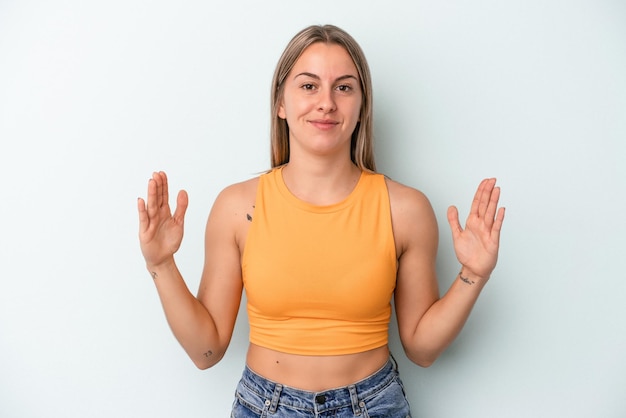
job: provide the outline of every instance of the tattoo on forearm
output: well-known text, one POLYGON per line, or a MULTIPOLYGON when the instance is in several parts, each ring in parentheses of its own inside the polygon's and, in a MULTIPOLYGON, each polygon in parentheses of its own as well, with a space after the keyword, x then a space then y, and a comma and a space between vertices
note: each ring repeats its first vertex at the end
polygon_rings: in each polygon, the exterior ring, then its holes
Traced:
POLYGON ((158 277, 157 273, 156 272, 152 272, 150 273, 153 279, 157 279, 158 277))
POLYGON ((213 355, 213 352, 210 350, 206 352, 205 351, 204 356, 208 358, 209 357, 213 355))
POLYGON ((475 281, 471 280, 467 277, 463 277, 462 274, 462 270, 461 272, 460 270, 459 275, 460 280, 469 285, 471 285, 475 284, 475 281))

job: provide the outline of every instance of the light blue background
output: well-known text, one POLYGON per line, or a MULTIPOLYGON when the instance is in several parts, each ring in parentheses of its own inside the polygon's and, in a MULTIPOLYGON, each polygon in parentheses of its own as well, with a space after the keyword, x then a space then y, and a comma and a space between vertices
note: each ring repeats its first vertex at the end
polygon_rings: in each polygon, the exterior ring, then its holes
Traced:
POLYGON ((391 339, 416 417, 626 417, 626 202, 626 3, 616 0, 436 1, 392 2, 334 1, 169 1, 113 0, 108 2, 0 0, 0 417, 227 417, 243 364, 248 335, 243 309, 229 350, 222 362, 207 371, 197 371, 169 332, 153 283, 143 264, 137 241, 136 197, 143 196, 152 170, 167 170, 173 189, 186 188, 190 195, 185 238, 177 259, 190 287, 196 291, 202 266, 204 222, 217 193, 228 184, 248 178, 268 168, 269 86, 275 63, 290 37, 309 23, 334 23, 349 31, 364 48, 374 77, 376 140, 379 170, 427 193, 440 221, 441 241, 438 263, 442 292, 458 272, 445 217, 447 205, 457 204, 465 217, 475 188, 482 177, 497 176, 503 189, 502 203, 507 207, 500 262, 462 334, 433 367, 424 370, 410 363, 402 352, 394 324, 391 339))

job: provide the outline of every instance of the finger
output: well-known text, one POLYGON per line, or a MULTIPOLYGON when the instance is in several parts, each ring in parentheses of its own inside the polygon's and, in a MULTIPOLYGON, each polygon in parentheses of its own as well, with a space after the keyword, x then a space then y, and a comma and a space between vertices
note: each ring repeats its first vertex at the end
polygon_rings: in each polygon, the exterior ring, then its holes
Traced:
POLYGON ((452 234, 454 240, 457 236, 461 234, 462 230, 459 220, 458 213, 458 209, 454 206, 450 206, 447 211, 447 218, 452 234))
POLYGON ((490 194, 488 203, 485 214, 485 221, 487 228, 491 228, 494 223, 494 218, 496 214, 497 207, 500 195, 500 187, 494 187, 490 194))
POLYGON ((487 179, 482 180, 477 189, 475 194, 471 205, 470 210, 469 216, 480 217, 481 200, 487 179))
POLYGON ((147 199, 147 214, 150 219, 157 214, 156 213, 158 210, 157 184, 157 183, 154 177, 149 180, 148 184, 147 199))
POLYGON ((487 179, 482 181, 479 188, 481 192, 479 200, 478 215, 480 217, 485 217, 489 206, 490 199, 493 189, 495 185, 495 178, 487 179))
POLYGON ((157 209, 162 207, 167 200, 163 200, 163 180, 161 174, 158 172, 153 172, 152 179, 155 185, 155 205, 157 209))
POLYGON ((162 187, 161 191, 162 197, 162 205, 169 205, 169 199, 168 182, 166 173, 162 171, 158 172, 161 181, 162 187))
POLYGON ((180 190, 177 196, 177 203, 175 211, 173 217, 176 222, 180 224, 184 224, 184 218, 188 204, 188 196, 186 190, 180 190))
POLYGON ((505 209, 506 208, 502 207, 498 209, 492 229, 492 236, 495 241, 495 242, 499 242, 501 230, 505 216, 505 209))

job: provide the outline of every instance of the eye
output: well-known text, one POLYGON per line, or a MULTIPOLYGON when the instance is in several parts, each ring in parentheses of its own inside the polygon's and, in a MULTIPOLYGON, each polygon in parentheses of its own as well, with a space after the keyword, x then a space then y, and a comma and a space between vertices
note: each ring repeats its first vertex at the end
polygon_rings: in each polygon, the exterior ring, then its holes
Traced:
POLYGON ((351 85, 343 84, 338 86, 337 85, 337 90, 338 90, 342 92, 349 92, 353 90, 353 88, 351 85))
POLYGON ((310 83, 306 83, 302 85, 301 84, 301 88, 306 91, 311 91, 315 89, 315 85, 310 83))

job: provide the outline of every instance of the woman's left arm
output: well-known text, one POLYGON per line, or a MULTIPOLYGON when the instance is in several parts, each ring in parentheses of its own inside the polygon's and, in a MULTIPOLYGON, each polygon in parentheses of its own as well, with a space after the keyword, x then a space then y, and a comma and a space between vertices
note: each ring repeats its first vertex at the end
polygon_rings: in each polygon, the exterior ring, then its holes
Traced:
POLYGON ((458 335, 466 321, 482 289, 488 280, 497 262, 500 233, 504 217, 504 208, 497 209, 500 191, 495 185, 495 179, 486 179, 478 186, 464 230, 460 225, 456 207, 448 208, 448 220, 451 228, 455 252, 462 267, 456 279, 443 297, 439 297, 435 267, 438 238, 437 224, 430 204, 421 193, 397 184, 390 184, 390 196, 399 262, 395 301, 400 337, 406 354, 413 362, 424 367, 430 366, 458 335))

